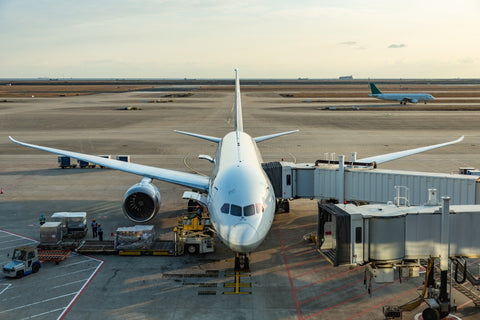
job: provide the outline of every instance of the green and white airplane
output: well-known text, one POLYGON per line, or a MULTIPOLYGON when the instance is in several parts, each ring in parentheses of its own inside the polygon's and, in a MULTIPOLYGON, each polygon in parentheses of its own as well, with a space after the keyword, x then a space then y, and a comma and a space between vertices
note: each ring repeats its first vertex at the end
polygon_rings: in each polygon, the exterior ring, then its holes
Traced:
POLYGON ((369 83, 372 93, 368 96, 383 100, 399 101, 401 105, 402 104, 406 104, 408 102, 412 103, 416 103, 422 100, 426 104, 427 101, 436 99, 432 95, 423 93, 383 93, 378 89, 374 83, 371 82, 369 83))

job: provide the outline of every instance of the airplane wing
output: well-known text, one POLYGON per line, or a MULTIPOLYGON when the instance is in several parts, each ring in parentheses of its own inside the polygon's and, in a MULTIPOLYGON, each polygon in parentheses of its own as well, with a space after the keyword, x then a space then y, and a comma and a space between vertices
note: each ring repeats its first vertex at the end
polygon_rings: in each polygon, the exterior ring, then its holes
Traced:
POLYGON ((462 135, 459 139, 452 141, 434 145, 423 147, 408 150, 397 152, 381 155, 361 159, 357 159, 357 162, 370 163, 372 162, 381 163, 387 162, 393 160, 407 156, 419 153, 438 148, 446 146, 457 143, 463 140, 464 136, 462 135))
POLYGON ((104 158, 97 156, 79 153, 31 144, 18 141, 9 136, 10 141, 23 146, 77 159, 118 170, 146 177, 192 188, 197 190, 208 191, 209 187, 209 177, 201 175, 154 167, 104 158))

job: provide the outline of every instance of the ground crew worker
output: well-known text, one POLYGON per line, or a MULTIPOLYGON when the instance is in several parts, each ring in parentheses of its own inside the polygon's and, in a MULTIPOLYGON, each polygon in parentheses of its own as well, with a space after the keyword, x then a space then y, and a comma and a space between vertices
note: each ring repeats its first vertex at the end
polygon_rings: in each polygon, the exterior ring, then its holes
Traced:
POLYGON ((97 236, 97 230, 98 226, 96 221, 93 217, 91 225, 92 229, 92 233, 94 238, 98 237, 97 236))
POLYGON ((42 213, 39 218, 39 222, 41 226, 42 225, 46 222, 46 219, 42 213))
POLYGON ((200 219, 202 215, 202 209, 199 204, 198 206, 197 204, 196 209, 197 217, 200 219))
POLYGON ((102 230, 101 225, 99 222, 98 227, 98 231, 99 241, 103 241, 103 228, 102 230))

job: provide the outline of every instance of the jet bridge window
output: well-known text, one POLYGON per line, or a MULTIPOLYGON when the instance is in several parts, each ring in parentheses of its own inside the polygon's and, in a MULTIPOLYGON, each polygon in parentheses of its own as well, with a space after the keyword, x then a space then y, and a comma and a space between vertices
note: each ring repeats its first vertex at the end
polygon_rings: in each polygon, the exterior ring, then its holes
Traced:
POLYGON ((221 208, 221 212, 224 213, 228 214, 230 209, 230 204, 228 203, 224 203, 221 208))
POLYGON ((231 210, 230 213, 235 216, 242 216, 242 207, 232 204, 231 206, 231 210))

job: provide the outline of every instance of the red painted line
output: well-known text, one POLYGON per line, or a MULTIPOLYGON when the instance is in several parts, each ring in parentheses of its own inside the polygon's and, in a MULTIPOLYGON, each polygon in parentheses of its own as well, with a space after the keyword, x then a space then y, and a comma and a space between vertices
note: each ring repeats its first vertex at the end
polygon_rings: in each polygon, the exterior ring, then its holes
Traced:
POLYGON ((302 231, 302 229, 306 228, 310 228, 315 227, 315 224, 307 224, 305 225, 300 226, 296 226, 293 228, 288 228, 290 229, 283 228, 282 231, 283 234, 286 234, 294 232, 302 231))
POLYGON ((330 291, 314 297, 309 299, 302 302, 300 302, 300 305, 310 302, 319 298, 333 293, 346 288, 354 285, 360 282, 363 282, 363 279, 358 279, 360 280, 355 281, 338 288, 334 289, 330 291))
MULTIPOLYGON (((302 320, 306 320, 312 317, 316 316, 329 310, 333 309, 342 305, 346 303, 360 298, 368 294, 368 292, 366 292, 362 294, 346 300, 335 305, 324 309, 320 311, 303 318, 302 320)), ((374 292, 383 288, 396 282, 400 280, 398 279, 391 283, 388 283, 371 291, 372 292, 374 292)))
POLYGON ((289 245, 285 246, 286 249, 289 250, 296 248, 301 248, 299 247, 304 248, 306 244, 303 240, 301 241, 295 242, 289 245))
POLYGON ((314 249, 305 250, 305 251, 295 254, 293 254, 294 257, 301 256, 306 254, 311 253, 316 251, 315 247, 314 249))
POLYGON ((317 268, 314 269, 304 273, 296 276, 292 278, 294 279, 299 278, 308 274, 316 272, 327 268, 331 267, 330 263, 327 264, 327 265, 317 268))
POLYGON ((293 282, 290 271, 287 258, 285 251, 284 245, 283 244, 281 232, 279 227, 277 227, 278 234, 281 247, 282 247, 282 252, 283 254, 286 267, 291 288, 293 297, 294 297, 294 301, 296 306, 298 317, 299 320, 302 320, 302 318, 299 305, 296 294, 293 284, 293 282))
POLYGON ((95 258, 89 256, 85 256, 87 257, 94 260, 100 261, 100 264, 95 271, 90 277, 88 281, 85 283, 81 289, 70 303, 60 315, 57 319, 58 320, 62 320, 70 310, 76 302, 78 299, 83 293, 87 287, 103 266, 105 263, 105 261, 101 259, 95 258))
POLYGON ((319 256, 320 257, 316 257, 307 261, 304 261, 290 266, 290 268, 294 268, 307 264, 317 261, 325 259, 323 257, 319 256))
POLYGON ((374 306, 365 310, 350 317, 344 320, 349 320, 364 314, 382 306, 407 294, 417 290, 423 287, 423 285, 417 287, 407 291, 388 300, 374 306))
POLYGON ((303 240, 303 235, 297 235, 293 236, 284 238, 285 243, 286 242, 290 242, 295 241, 295 242, 299 241, 303 243, 305 243, 307 242, 303 240))
POLYGON ((322 283, 343 275, 353 271, 357 270, 362 267, 360 266, 353 269, 348 270, 341 273, 339 273, 325 279, 318 281, 317 282, 306 285, 295 290, 297 290, 298 291, 314 285, 322 283))

